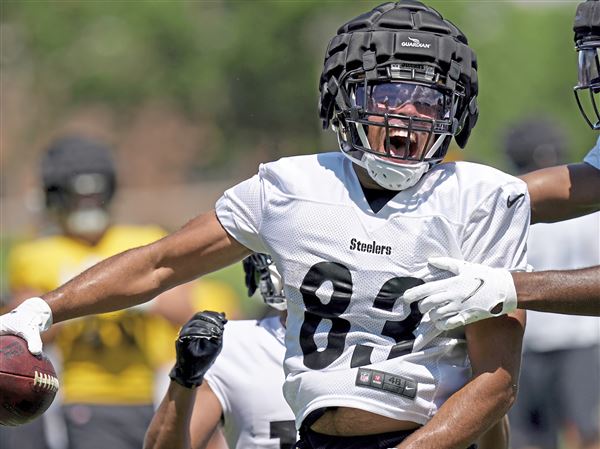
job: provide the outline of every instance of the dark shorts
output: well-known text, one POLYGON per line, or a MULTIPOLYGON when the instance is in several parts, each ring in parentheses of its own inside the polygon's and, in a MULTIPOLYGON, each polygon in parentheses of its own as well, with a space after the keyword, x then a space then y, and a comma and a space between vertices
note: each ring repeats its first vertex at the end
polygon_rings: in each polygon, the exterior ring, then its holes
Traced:
POLYGON ((16 427, 8 427, 0 426, 0 448, 5 449, 47 449, 43 421, 42 417, 37 419, 27 424, 16 427))
POLYGON ((318 433, 309 429, 301 433, 300 440, 296 445, 296 449, 383 449, 392 448, 401 443, 404 439, 410 435, 413 431, 393 432, 375 435, 343 437, 339 436, 331 436, 318 433))
POLYGON ((145 433, 153 416, 154 412, 152 405, 128 406, 114 406, 77 404, 63 406, 70 448, 75 449, 139 449, 143 447, 145 433))

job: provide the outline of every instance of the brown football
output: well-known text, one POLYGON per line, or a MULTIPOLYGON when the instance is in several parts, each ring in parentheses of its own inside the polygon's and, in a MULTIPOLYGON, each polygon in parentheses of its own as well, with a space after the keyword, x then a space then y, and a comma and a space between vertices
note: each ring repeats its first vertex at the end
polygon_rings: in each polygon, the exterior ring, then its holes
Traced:
POLYGON ((43 414, 51 404, 59 388, 58 380, 53 365, 45 355, 35 356, 28 351, 26 342, 22 338, 12 335, 2 335, 0 339, 0 425, 9 426, 17 426, 28 422, 43 414))

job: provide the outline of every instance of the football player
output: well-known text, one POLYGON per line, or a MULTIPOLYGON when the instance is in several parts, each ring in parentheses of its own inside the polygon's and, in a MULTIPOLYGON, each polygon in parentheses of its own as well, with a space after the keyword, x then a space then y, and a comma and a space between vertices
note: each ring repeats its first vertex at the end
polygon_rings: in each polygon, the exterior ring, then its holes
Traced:
POLYGON ((254 252, 269 253, 281 271, 288 305, 284 394, 293 411, 300 434, 299 448, 467 448, 505 415, 516 394, 524 320, 522 312, 487 320, 429 339, 427 330, 415 336, 415 328, 422 318, 416 306, 408 307, 399 299, 407 288, 441 278, 442 274, 428 271, 427 256, 446 255, 514 270, 525 270, 530 205, 525 183, 490 167, 468 163, 440 164, 453 138, 463 147, 477 121, 477 61, 463 33, 433 9, 415 0, 383 4, 342 25, 328 46, 320 83, 320 118, 337 133, 341 151, 292 157, 261 165, 258 174, 223 193, 214 210, 201 215, 173 234, 153 244, 107 259, 56 290, 30 300, 1 319, 0 331, 24 335, 32 352, 40 352, 39 331, 58 321, 134 305, 178 284, 228 265, 254 252))
MULTIPOLYGON (((456 277, 417 287, 406 292, 403 298, 408 304, 422 300, 419 307, 422 312, 428 312, 440 330, 448 330, 478 320, 500 315, 517 308, 565 314, 600 316, 600 266, 564 271, 517 272, 511 273, 507 270, 487 267, 452 258, 434 258, 429 261, 434 268, 452 272, 456 277)), ((527 184, 531 200, 532 223, 561 221, 600 210, 600 137, 597 144, 585 157, 583 162, 538 170, 521 176, 527 184)), ((600 130, 600 118, 597 99, 600 91, 600 0, 588 0, 578 5, 574 25, 574 37, 579 59, 579 79, 574 91, 581 111, 587 123, 595 130, 600 130), (585 110, 581 99, 584 95, 589 97, 592 109, 585 110), (592 110, 595 118, 590 115, 592 110)))
MULTIPOLYGON (((187 293, 178 289, 157 301, 141 307, 111 314, 93 316, 54 327, 50 337, 59 353, 61 364, 60 377, 64 416, 69 444, 79 449, 92 449, 109 446, 113 449, 139 448, 153 414, 154 378, 162 364, 171 363, 174 356, 171 343, 178 331, 165 317, 179 326, 193 313, 187 293)), ((39 294, 57 287, 98 261, 130 248, 151 243, 167 234, 157 226, 132 226, 113 223, 110 208, 116 189, 116 170, 109 147, 101 141, 84 136, 70 135, 55 139, 44 153, 41 163, 41 176, 49 218, 56 223, 56 233, 15 245, 8 257, 8 275, 14 301, 19 302, 33 294, 39 294)))
POLYGON ((211 437, 215 432, 220 433, 221 424, 229 448, 291 449, 296 441, 294 417, 281 392, 284 376, 283 368, 286 304, 281 277, 268 254, 253 254, 243 261, 249 297, 259 290, 264 302, 278 311, 276 315, 257 320, 229 321, 223 330, 224 321, 220 315, 210 312, 198 314, 184 326, 177 342, 177 366, 171 373, 172 382, 149 427, 145 441, 145 449, 214 448, 211 437), (190 334, 190 328, 208 326, 216 332, 206 336, 197 332, 190 334), (214 339, 217 344, 207 344, 205 338, 214 339), (220 354, 222 337, 223 348, 220 354))
MULTIPOLYGON (((144 449, 218 449, 222 446, 221 423, 228 448, 258 448, 291 449, 296 439, 294 417, 282 394, 285 326, 286 303, 281 276, 267 254, 254 254, 243 260, 246 286, 250 297, 258 289, 265 303, 277 310, 279 314, 254 321, 229 321, 223 332, 221 324, 227 321, 211 312, 198 314, 184 326, 177 344, 178 351, 182 353, 177 359, 178 367, 172 371, 172 382, 148 429, 144 449), (204 343, 205 336, 197 332, 190 337, 189 329, 200 325, 212 327, 216 332, 209 335, 218 343, 225 342, 223 351, 220 344, 203 346, 201 352, 188 350, 187 346, 197 344, 197 338, 204 343)), ((496 427, 489 430, 479 442, 482 449, 505 448, 508 442, 503 423, 499 423, 496 427)))
MULTIPOLYGON (((222 325, 227 321, 211 312, 199 313, 183 327, 177 347, 183 354, 177 358, 178 367, 172 371, 172 381, 148 429, 144 449, 168 449, 191 448, 195 449, 244 448, 248 447, 282 449, 292 448, 296 438, 294 417, 281 392, 284 375, 283 371, 286 303, 282 279, 270 257, 265 254, 254 254, 243 260, 248 296, 252 296, 258 289, 265 303, 280 312, 257 321, 230 321, 223 332, 222 325), (189 337, 189 329, 201 324, 217 330, 209 336, 221 344, 223 338, 226 343, 222 352, 220 344, 204 346, 202 352, 191 353, 186 347, 207 336, 197 334, 189 337), (221 424, 226 442, 222 441, 221 424), (203 362, 197 363, 199 357, 203 362)), ((500 422, 479 440, 481 449, 506 448, 508 440, 504 423, 500 422)))

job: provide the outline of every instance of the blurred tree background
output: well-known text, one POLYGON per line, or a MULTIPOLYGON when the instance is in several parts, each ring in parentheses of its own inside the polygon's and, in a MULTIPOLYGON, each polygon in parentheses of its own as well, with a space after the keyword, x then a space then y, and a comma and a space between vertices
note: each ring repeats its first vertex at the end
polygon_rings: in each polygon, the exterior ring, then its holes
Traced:
MULTIPOLYGON (((287 155, 337 149, 333 134, 322 130, 317 114, 318 81, 326 45, 341 24, 381 2, 284 0, 280 1, 117 1, 113 0, 61 1, 1 0, 0 148, 3 251, 7 240, 35 232, 35 213, 40 211, 37 163, 45 144, 63 132, 82 132, 105 138, 114 145, 120 171, 119 219, 135 222, 153 221, 172 229, 200 211, 210 207, 223 189, 255 173, 259 163, 287 155)), ((594 135, 580 117, 571 91, 576 79, 576 56, 572 39, 572 24, 577 1, 427 1, 466 33, 479 58, 480 118, 463 157, 507 169, 502 152, 502 137, 506 127, 523 117, 545 115, 556 120, 569 133, 571 162, 580 160, 593 143, 594 135)))

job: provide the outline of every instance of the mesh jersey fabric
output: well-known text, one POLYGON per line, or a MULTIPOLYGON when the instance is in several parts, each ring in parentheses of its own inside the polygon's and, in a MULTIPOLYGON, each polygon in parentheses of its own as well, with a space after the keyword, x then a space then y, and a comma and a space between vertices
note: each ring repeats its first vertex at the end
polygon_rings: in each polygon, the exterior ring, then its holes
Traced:
POLYGON ((283 276, 288 304, 284 393, 295 414, 298 428, 308 413, 318 408, 341 406, 357 408, 393 418, 424 424, 450 395, 462 387, 471 376, 463 329, 443 334, 418 351, 411 351, 412 333, 420 318, 415 305, 412 310, 398 299, 407 288, 422 282, 446 278, 447 274, 440 272, 429 273, 427 257, 449 256, 497 267, 522 270, 526 269, 526 243, 529 220, 529 199, 526 186, 522 181, 486 166, 464 162, 442 164, 431 170, 414 187, 400 192, 376 213, 370 209, 350 161, 338 152, 286 158, 260 166, 258 174, 226 191, 216 204, 217 216, 225 229, 238 241, 252 250, 271 254, 283 276), (374 370, 414 383, 416 395, 412 398, 358 385, 359 368, 374 370))
POLYGON ((296 440, 293 414, 282 394, 282 387, 284 379, 283 364, 285 350, 284 343, 284 328, 278 315, 260 320, 229 321, 225 326, 222 352, 204 377, 222 406, 224 422, 223 429, 229 448, 235 449, 250 448, 279 449, 286 446, 291 447, 296 440))
MULTIPOLYGON (((57 328, 56 344, 59 349, 62 363, 61 392, 65 403, 112 404, 151 404, 153 399, 154 373, 156 366, 175 358, 173 341, 177 334, 176 329, 167 321, 148 313, 141 307, 81 318, 62 323, 57 328)), ((115 226, 109 228, 99 243, 93 247, 64 236, 50 236, 17 245, 11 250, 8 260, 8 273, 11 290, 28 289, 40 292, 53 290, 73 277, 98 262, 115 254, 137 246, 148 244, 164 236, 166 231, 154 226, 115 226)))

